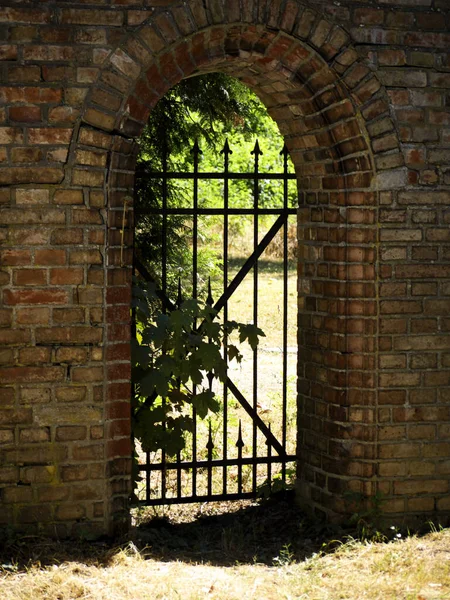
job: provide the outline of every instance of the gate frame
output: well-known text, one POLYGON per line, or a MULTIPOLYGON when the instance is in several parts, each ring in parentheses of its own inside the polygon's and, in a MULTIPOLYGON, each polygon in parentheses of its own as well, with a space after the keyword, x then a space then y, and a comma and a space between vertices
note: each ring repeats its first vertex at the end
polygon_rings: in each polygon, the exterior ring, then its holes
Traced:
MULTIPOLYGON (((253 350, 253 401, 252 406, 228 376, 223 384, 225 421, 223 455, 221 459, 212 459, 213 444, 210 431, 207 446, 209 457, 205 460, 197 460, 197 416, 193 414, 194 424, 192 454, 192 460, 182 460, 180 452, 174 460, 169 461, 163 450, 160 461, 152 462, 149 451, 145 453, 145 463, 138 463, 137 473, 146 473, 145 499, 134 499, 133 506, 160 505, 257 498, 261 483, 256 470, 258 465, 267 464, 267 483, 269 494, 272 488, 272 465, 281 465, 282 484, 286 484, 286 465, 296 461, 296 455, 288 455, 286 450, 287 384, 287 289, 288 266, 287 232, 289 215, 296 215, 298 209, 288 207, 288 181, 297 178, 288 171, 288 151, 285 145, 279 154, 283 156, 283 173, 260 172, 259 167, 259 156, 263 154, 257 140, 251 153, 254 157, 254 170, 250 172, 229 172, 230 147, 227 139, 221 152, 224 156, 223 171, 211 172, 199 171, 199 157, 201 153, 197 140, 193 146, 193 172, 167 171, 168 156, 163 157, 163 169, 159 172, 146 172, 145 179, 155 179, 164 181, 160 207, 141 210, 141 215, 157 215, 162 217, 162 251, 161 289, 155 290, 164 310, 172 311, 178 306, 168 298, 166 290, 167 273, 165 259, 167 224, 165 217, 172 215, 184 215, 194 218, 193 237, 193 298, 197 298, 197 218, 203 215, 214 215, 223 217, 224 236, 223 249, 224 272, 223 277, 223 293, 215 303, 212 297, 210 285, 207 302, 218 315, 223 308, 225 322, 228 318, 228 301, 250 271, 257 272, 258 260, 276 235, 283 228, 283 328, 282 441, 278 441, 258 413, 258 389, 255 385, 255 377, 258 372, 257 351, 253 350), (254 232, 253 251, 233 279, 228 283, 228 217, 233 215, 248 215, 254 218, 254 232), (235 459, 229 458, 226 444, 228 392, 238 401, 253 421, 253 444, 252 457, 244 457, 241 424, 237 441, 238 455, 235 459), (167 186, 165 182, 171 180, 193 180, 193 208, 167 207, 167 186), (223 208, 199 208, 198 203, 198 185, 201 180, 224 180, 223 208), (234 208, 229 206, 228 182, 237 180, 253 181, 253 208, 234 208), (259 207, 259 180, 278 180, 284 184, 280 196, 283 201, 279 208, 259 207), (259 217, 265 215, 279 216, 257 244, 259 217), (192 495, 181 495, 181 470, 192 470, 192 495), (197 495, 197 478, 199 469, 207 469, 208 494, 197 495), (177 471, 177 494, 167 497, 166 471, 177 471), (253 466, 251 491, 244 492, 242 478, 242 468, 245 464, 253 466), (150 478, 152 472, 162 472, 161 493, 155 497, 151 492, 150 478), (228 491, 227 468, 238 466, 237 492, 228 491), (222 469, 222 493, 212 493, 212 472, 218 468, 222 469), (259 456, 256 444, 257 430, 266 437, 267 457, 259 456), (274 457, 272 451, 278 452, 274 457)), ((157 283, 136 255, 134 259, 134 271, 147 282, 157 283)), ((258 301, 258 278, 254 276, 254 313, 257 325, 258 301)), ((182 292, 179 284, 179 297, 182 292)))

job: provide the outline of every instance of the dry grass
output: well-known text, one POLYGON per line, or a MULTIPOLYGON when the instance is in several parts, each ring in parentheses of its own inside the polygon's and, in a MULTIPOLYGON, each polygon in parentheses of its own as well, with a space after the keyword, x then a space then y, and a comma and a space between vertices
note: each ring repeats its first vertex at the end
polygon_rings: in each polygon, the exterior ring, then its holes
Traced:
MULTIPOLYGON (((136 600, 196 600, 200 599, 223 600, 277 600, 281 599, 330 600, 346 599, 387 600, 442 600, 450 598, 450 530, 414 537, 387 543, 375 543, 348 541, 329 553, 314 553, 302 560, 294 560, 287 550, 274 559, 272 566, 264 564, 248 564, 223 567, 206 563, 193 564, 178 560, 164 561, 152 557, 151 548, 140 550, 132 543, 118 550, 98 551, 98 556, 90 560, 76 559, 59 561, 54 557, 52 563, 42 567, 37 563, 15 573, 6 571, 0 577, 0 597, 4 600, 136 600)), ((63 556, 67 548, 61 547, 60 552, 63 556)), ((53 551, 57 557, 58 548, 54 546, 53 551)))

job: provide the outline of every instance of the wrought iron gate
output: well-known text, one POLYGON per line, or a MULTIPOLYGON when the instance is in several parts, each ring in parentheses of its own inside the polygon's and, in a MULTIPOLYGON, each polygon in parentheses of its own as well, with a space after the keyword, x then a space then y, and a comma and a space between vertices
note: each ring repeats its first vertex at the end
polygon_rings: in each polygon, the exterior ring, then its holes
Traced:
MULTIPOLYGON (((187 219, 192 230, 192 294, 195 299, 199 295, 198 272, 199 240, 202 219, 210 217, 223 220, 223 280, 217 301, 210 300, 225 322, 229 319, 232 296, 249 275, 252 292, 252 323, 259 325, 259 285, 262 257, 275 237, 283 243, 281 252, 283 280, 279 304, 272 320, 279 320, 280 340, 276 348, 256 349, 245 363, 251 373, 250 377, 237 383, 231 370, 221 391, 223 409, 218 422, 206 424, 194 418, 194 429, 186 449, 171 460, 161 451, 154 453, 139 453, 138 470, 142 479, 135 497, 135 505, 152 505, 253 498, 262 493, 270 493, 275 480, 283 485, 295 460, 295 442, 288 438, 289 424, 296 430, 295 380, 288 382, 288 373, 296 370, 296 345, 288 347, 288 303, 289 285, 288 234, 289 219, 297 213, 289 199, 289 181, 296 178, 290 171, 286 146, 281 152, 284 167, 278 172, 260 172, 261 150, 257 141, 253 150, 253 172, 240 173, 230 172, 230 148, 227 141, 223 149, 223 170, 219 172, 199 172, 200 150, 197 142, 193 149, 193 170, 189 172, 170 172, 165 159, 161 172, 145 174, 161 183, 161 206, 144 212, 161 220, 162 261, 158 294, 167 311, 177 304, 168 297, 166 256, 168 219, 175 216, 187 219), (253 237, 250 255, 234 273, 230 266, 230 220, 234 219, 248 218, 252 220, 253 237), (260 396, 260 357, 263 352, 279 355, 278 377, 281 375, 277 392, 270 391, 272 400, 260 396), (172 207, 168 205, 167 183, 171 179, 191 182, 192 203, 190 207, 172 207), (223 186, 223 207, 204 206, 201 197, 201 182, 221 181, 223 186), (237 181, 247 181, 252 189, 252 207, 234 206, 232 184, 237 181), (277 181, 281 189, 271 204, 261 203, 261 185, 268 181, 277 181), (261 219, 268 230, 262 235, 261 219), (250 389, 242 391, 242 385, 250 389)), ((143 263, 135 256, 135 274, 147 280, 154 280, 143 263)), ((296 322, 296 315, 292 314, 289 319, 296 322)))

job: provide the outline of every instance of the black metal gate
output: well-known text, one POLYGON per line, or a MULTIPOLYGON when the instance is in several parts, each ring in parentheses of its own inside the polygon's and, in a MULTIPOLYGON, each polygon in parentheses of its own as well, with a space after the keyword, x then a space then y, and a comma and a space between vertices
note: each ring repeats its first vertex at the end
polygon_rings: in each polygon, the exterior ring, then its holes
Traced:
MULTIPOLYGON (((190 291, 195 299, 200 293, 198 277, 199 243, 203 220, 213 217, 216 223, 221 219, 223 280, 214 286, 219 296, 215 302, 210 298, 214 307, 225 321, 242 312, 239 306, 232 309, 233 296, 245 281, 249 293, 243 296, 251 307, 251 321, 258 326, 260 318, 260 281, 271 262, 263 259, 276 240, 278 247, 278 267, 282 272, 282 283, 279 287, 276 314, 268 316, 278 328, 275 347, 259 347, 249 353, 240 371, 234 372, 230 369, 225 383, 220 391, 222 410, 220 416, 205 422, 198 420, 194 412, 194 429, 184 450, 171 460, 163 451, 152 453, 139 452, 138 469, 141 479, 134 499, 137 505, 153 505, 251 498, 272 492, 276 484, 283 488, 295 464, 296 403, 295 399, 296 341, 288 346, 288 328, 296 327, 296 314, 288 314, 289 295, 297 298, 296 277, 290 264, 288 244, 289 226, 294 229, 296 209, 290 197, 289 181, 296 178, 290 171, 286 147, 280 152, 283 166, 279 172, 260 172, 261 150, 257 141, 253 150, 253 172, 240 173, 230 172, 230 148, 227 141, 222 151, 224 168, 219 172, 200 172, 199 164, 201 152, 197 143, 193 147, 193 167, 191 172, 169 172, 166 159, 161 172, 147 173, 147 177, 159 180, 161 194, 160 206, 144 211, 160 220, 162 255, 159 295, 166 308, 174 307, 176 300, 170 300, 167 285, 167 231, 170 217, 184 218, 192 232, 192 266, 190 291), (246 260, 232 261, 230 225, 232 220, 250 219, 252 231, 249 256, 246 260), (167 184, 170 179, 190 182, 191 206, 175 207, 168 205, 167 184), (221 181, 223 207, 204 206, 202 200, 202 184, 221 181), (233 184, 245 181, 251 192, 251 207, 235 206, 233 202, 233 184), (265 365, 261 366, 262 354, 276 357, 273 376, 274 384, 269 381, 265 388, 260 382, 268 376, 265 365), (261 201, 261 186, 270 182, 278 182, 279 190, 270 194, 270 203, 261 201)), ((135 256, 135 274, 147 280, 153 280, 145 265, 135 256)))

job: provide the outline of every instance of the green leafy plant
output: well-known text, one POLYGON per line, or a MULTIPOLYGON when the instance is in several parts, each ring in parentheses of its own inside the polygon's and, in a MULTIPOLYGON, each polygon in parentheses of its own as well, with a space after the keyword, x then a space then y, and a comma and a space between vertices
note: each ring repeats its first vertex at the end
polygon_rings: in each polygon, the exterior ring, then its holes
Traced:
POLYGON ((162 312, 155 285, 140 283, 134 287, 133 307, 135 311, 136 337, 132 344, 132 378, 134 385, 133 420, 133 432, 135 439, 139 440, 142 450, 148 452, 163 450, 169 455, 174 455, 185 447, 185 433, 193 430, 193 408, 199 418, 204 419, 211 413, 219 413, 220 405, 213 390, 213 380, 224 382, 227 375, 227 363, 231 360, 241 361, 242 357, 239 347, 229 341, 229 336, 234 332, 240 343, 247 341, 252 349, 256 348, 260 336, 264 336, 263 331, 254 325, 228 321, 224 323, 216 320, 217 312, 207 304, 201 306, 199 301, 191 298, 179 303, 173 310, 162 312), (223 343, 226 338, 226 357, 223 351, 223 343))
POLYGON ((296 471, 295 467, 286 467, 286 478, 283 480, 282 472, 275 473, 270 482, 267 478, 257 489, 257 494, 259 498, 269 498, 271 495, 289 491, 294 489, 296 471))
POLYGON ((357 492, 349 492, 345 494, 345 498, 354 512, 349 519, 349 525, 355 526, 359 540, 381 541, 385 540, 386 536, 380 529, 379 525, 381 514, 381 506, 384 499, 384 495, 381 491, 377 491, 373 496, 368 497, 361 493, 357 492))
POLYGON ((283 545, 279 552, 277 556, 273 558, 273 565, 277 567, 281 567, 291 565, 295 558, 295 554, 293 551, 290 543, 283 545))

